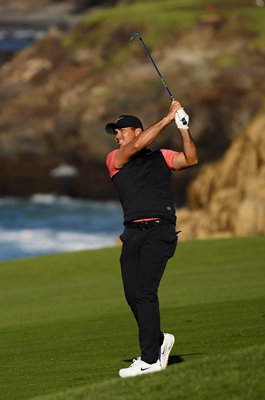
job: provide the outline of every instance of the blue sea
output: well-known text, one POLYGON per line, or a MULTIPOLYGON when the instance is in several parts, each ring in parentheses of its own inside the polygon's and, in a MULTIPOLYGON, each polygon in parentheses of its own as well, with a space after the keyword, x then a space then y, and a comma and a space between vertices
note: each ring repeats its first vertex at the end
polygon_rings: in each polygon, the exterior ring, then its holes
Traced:
POLYGON ((0 260, 14 259, 57 253, 109 247, 113 246, 123 228, 122 221, 122 211, 119 203, 114 201, 100 201, 80 200, 62 196, 40 194, 36 194, 26 200, 15 198, 0 198, 0 260))
POLYGON ((14 53, 32 45, 37 39, 44 36, 44 32, 36 32, 30 29, 22 30, 3 29, 0 25, 0 64, 8 59, 14 53))
MULTIPOLYGON (((55 253, 107 247, 114 245, 123 227, 122 222, 122 212, 119 203, 112 201, 98 201, 80 200, 52 195, 36 194, 26 200, 15 198, 0 198, 0 260, 14 259, 55 253)), ((29 46, 44 35, 46 31, 25 29, 0 28, 0 64, 5 61, 8 55, 29 46)))

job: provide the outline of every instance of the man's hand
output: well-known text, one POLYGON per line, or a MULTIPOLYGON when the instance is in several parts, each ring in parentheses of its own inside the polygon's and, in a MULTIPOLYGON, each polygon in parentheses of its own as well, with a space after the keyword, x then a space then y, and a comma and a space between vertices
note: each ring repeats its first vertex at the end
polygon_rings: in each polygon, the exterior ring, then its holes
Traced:
POLYGON ((189 117, 187 113, 185 112, 183 108, 181 108, 177 110, 175 114, 175 121, 178 128, 179 129, 189 129, 188 122, 189 124, 189 117), (183 123, 183 118, 186 122, 186 124, 183 123))
POLYGON ((174 121, 175 115, 177 111, 178 110, 182 108, 181 104, 178 101, 174 100, 173 100, 170 105, 168 112, 166 116, 167 124, 172 123, 170 122, 174 121))
POLYGON ((172 121, 175 119, 176 124, 179 129, 189 129, 188 123, 189 121, 189 117, 185 111, 184 110, 182 106, 178 101, 174 100, 173 100, 171 104, 167 115, 166 118, 168 121, 172 121), (187 122, 186 124, 184 123, 187 122))

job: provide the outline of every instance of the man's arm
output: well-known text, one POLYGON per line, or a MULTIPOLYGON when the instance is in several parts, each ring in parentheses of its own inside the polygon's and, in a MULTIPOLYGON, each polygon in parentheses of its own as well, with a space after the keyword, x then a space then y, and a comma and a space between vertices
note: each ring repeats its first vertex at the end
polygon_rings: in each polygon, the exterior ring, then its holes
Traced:
POLYGON ((167 115, 162 119, 150 127, 143 131, 139 130, 139 134, 129 143, 121 147, 117 152, 115 156, 115 163, 116 167, 120 167, 128 162, 132 156, 142 149, 148 146, 153 142, 163 129, 173 121, 175 117, 176 111, 182 107, 179 102, 174 100, 171 104, 167 115))
POLYGON ((197 164, 198 162, 198 156, 195 144, 194 143, 192 138, 188 129, 179 129, 179 132, 181 136, 183 148, 183 151, 175 154, 173 162, 176 170, 179 170, 190 167, 197 164))

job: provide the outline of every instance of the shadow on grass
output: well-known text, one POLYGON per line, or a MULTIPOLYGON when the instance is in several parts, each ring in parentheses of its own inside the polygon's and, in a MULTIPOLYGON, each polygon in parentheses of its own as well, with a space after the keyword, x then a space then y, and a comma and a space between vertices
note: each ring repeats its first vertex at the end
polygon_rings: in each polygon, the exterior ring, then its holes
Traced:
POLYGON ((173 356, 169 356, 168 365, 178 364, 183 362, 184 360, 181 356, 177 355, 171 355, 173 356))
MULTIPOLYGON (((202 353, 188 353, 190 354, 177 355, 173 355, 169 356, 168 365, 178 364, 183 362, 185 361, 184 356, 185 358, 197 356, 200 355, 204 354, 202 353)), ((133 359, 125 359, 121 361, 128 363, 132 363, 133 361, 133 359)))
POLYGON ((202 355, 204 353, 188 353, 190 354, 175 355, 169 356, 168 365, 178 364, 185 361, 186 358, 202 355))

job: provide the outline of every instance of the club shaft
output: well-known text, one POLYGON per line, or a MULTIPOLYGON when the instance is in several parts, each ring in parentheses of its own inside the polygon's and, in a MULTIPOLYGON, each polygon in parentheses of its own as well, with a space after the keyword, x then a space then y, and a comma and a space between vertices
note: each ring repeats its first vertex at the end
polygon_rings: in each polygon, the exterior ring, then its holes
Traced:
POLYGON ((172 101, 174 100, 174 97, 171 92, 169 88, 163 78, 152 56, 149 50, 141 37, 139 35, 139 40, 140 40, 148 56, 157 72, 162 82, 162 83, 166 90, 168 94, 172 101))
MULTIPOLYGON (((138 32, 134 32, 130 39, 131 41, 137 36, 141 42, 141 43, 145 50, 157 73, 159 76, 163 85, 167 92, 169 96, 172 101, 174 100, 174 97, 167 85, 162 76, 151 54, 148 48, 144 42, 142 38, 138 32)), ((185 118, 184 117, 180 120, 182 121, 184 125, 187 125, 187 122, 185 118)))

